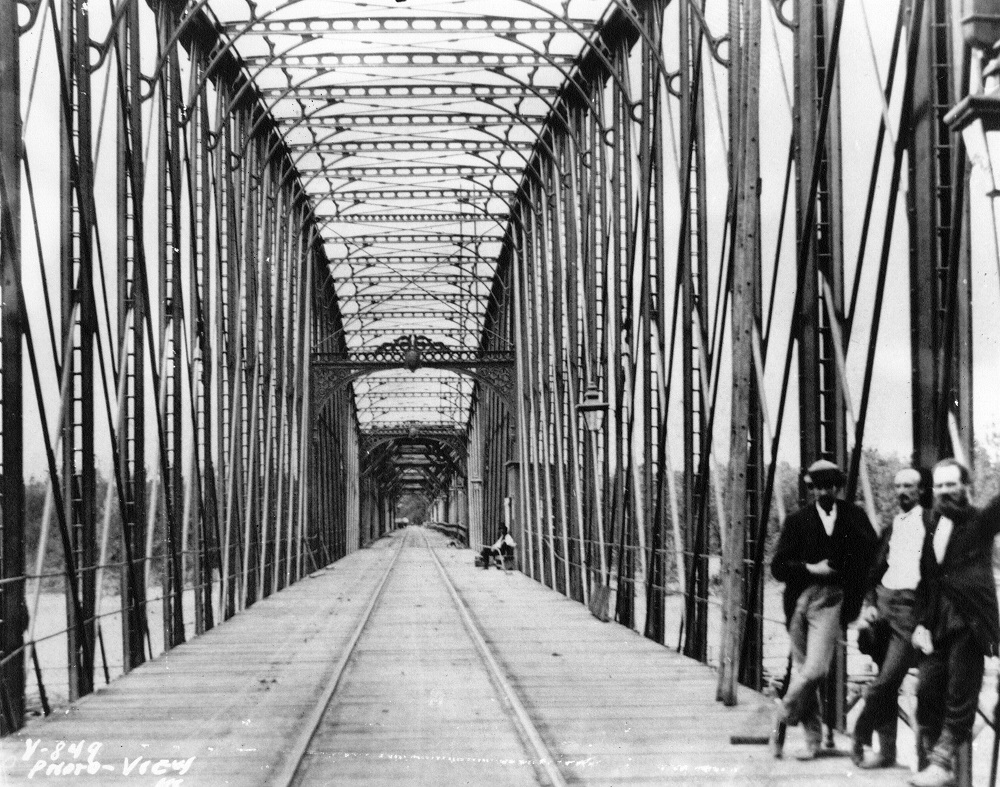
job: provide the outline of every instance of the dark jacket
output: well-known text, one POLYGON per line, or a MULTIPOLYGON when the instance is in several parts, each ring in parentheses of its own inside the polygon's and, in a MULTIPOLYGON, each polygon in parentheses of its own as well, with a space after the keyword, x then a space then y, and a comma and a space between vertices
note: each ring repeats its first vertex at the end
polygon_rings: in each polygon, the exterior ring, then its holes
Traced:
POLYGON ((981 510, 969 505, 952 518, 954 525, 946 549, 943 561, 939 564, 934 553, 933 539, 940 516, 936 514, 932 517, 932 524, 925 536, 921 558, 921 580, 917 590, 917 620, 934 634, 937 627, 942 599, 946 598, 954 610, 970 628, 986 654, 996 654, 1000 635, 997 598, 992 566, 993 539, 1000 529, 1000 495, 981 510))
POLYGON ((876 534, 865 512, 855 505, 841 500, 836 500, 837 517, 831 537, 827 537, 821 520, 813 503, 790 515, 785 520, 771 567, 773 577, 785 583, 783 600, 787 626, 791 619, 798 598, 807 587, 818 584, 834 584, 843 588, 845 595, 840 617, 845 624, 857 618, 867 588, 864 581, 869 575, 877 543, 876 534), (810 574, 805 564, 818 562, 826 558, 837 572, 827 578, 810 574))
MULTIPOLYGON (((877 550, 867 582, 865 601, 873 607, 876 603, 876 589, 887 571, 890 542, 893 530, 893 523, 890 523, 882 532, 879 537, 877 550)), ((924 507, 922 513, 922 517, 925 530, 925 534, 933 525, 933 513, 931 509, 924 507)))

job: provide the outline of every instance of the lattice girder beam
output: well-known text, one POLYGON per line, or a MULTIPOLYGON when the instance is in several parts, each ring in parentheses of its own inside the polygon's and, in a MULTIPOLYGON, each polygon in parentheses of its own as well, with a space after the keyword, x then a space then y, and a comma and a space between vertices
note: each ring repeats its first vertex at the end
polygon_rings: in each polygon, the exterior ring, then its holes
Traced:
MULTIPOLYGON (((411 275, 391 274, 379 276, 360 274, 353 275, 349 277, 335 277, 335 281, 343 286, 352 285, 359 291, 371 286, 382 285, 407 284, 424 285, 432 283, 458 286, 477 287, 489 284, 492 280, 492 276, 478 276, 470 272, 458 274, 446 273, 421 273, 411 275)), ((394 258, 385 258, 390 261, 394 258)))
MULTIPOLYGON (((480 189, 468 189, 416 187, 410 188, 389 187, 382 189, 367 188, 367 189, 345 190, 316 194, 324 201, 329 200, 336 204, 345 202, 358 203, 367 203, 382 200, 404 200, 408 202, 416 200, 454 200, 460 202, 472 202, 497 199, 505 200, 515 191, 514 187, 508 188, 490 187, 480 189)), ((317 211, 317 216, 323 218, 327 216, 320 207, 317 211)))
POLYGON ((505 223, 510 217, 508 213, 428 213, 398 212, 400 213, 361 213, 339 214, 325 218, 326 224, 331 225, 340 223, 347 224, 393 224, 426 223, 493 222, 501 224, 505 223))
MULTIPOLYGON (((452 177, 466 178, 485 177, 495 177, 500 174, 496 168, 479 166, 449 165, 419 166, 400 166, 395 162, 387 162, 383 165, 315 167, 304 165, 297 168, 302 175, 322 173, 328 181, 340 179, 352 181, 368 177, 452 177)), ((524 167, 508 166, 503 169, 505 174, 512 176, 521 172, 524 167)))
POLYGON ((333 69, 353 67, 364 67, 372 70, 397 67, 452 68, 487 69, 501 73, 509 69, 534 68, 553 66, 569 69, 574 63, 574 59, 568 56, 526 53, 507 53, 503 54, 458 50, 454 52, 428 51, 405 52, 401 51, 371 52, 367 50, 363 53, 325 53, 317 55, 286 54, 282 55, 250 56, 244 58, 245 65, 252 71, 265 67, 306 71, 324 72, 333 69))
POLYGON ((494 236, 483 234, 459 234, 443 232, 439 233, 415 234, 401 233, 397 234, 345 235, 338 239, 346 245, 366 246, 381 245, 398 243, 410 245, 429 244, 439 244, 476 247, 485 244, 502 242, 503 236, 494 236))
POLYGON ((386 137, 370 140, 307 141, 285 140, 289 149, 301 151, 304 149, 311 153, 354 154, 369 152, 453 152, 474 154, 519 152, 528 153, 534 149, 534 143, 529 141, 485 139, 437 139, 415 140, 403 137, 386 137))
POLYGON ((454 250, 421 249, 428 254, 420 255, 393 255, 389 252, 367 254, 368 250, 352 250, 356 255, 349 258, 338 258, 329 264, 332 286, 347 284, 354 274, 371 277, 384 273, 388 276, 397 276, 408 279, 426 274, 467 278, 474 283, 482 276, 496 271, 496 263, 490 258, 467 249, 454 250))
POLYGON ((299 85, 292 88, 265 87, 260 90, 262 96, 266 98, 289 96, 296 99, 323 100, 334 102, 364 98, 398 98, 417 99, 456 98, 494 101, 502 99, 521 99, 537 97, 555 98, 558 94, 558 89, 553 87, 492 84, 466 82, 454 85, 430 83, 408 82, 374 83, 367 80, 354 83, 331 85, 299 85))
MULTIPOLYGON (((422 113, 404 112, 387 113, 383 108, 365 113, 357 112, 347 114, 284 116, 276 118, 277 126, 308 130, 316 128, 326 130, 346 131, 358 128, 375 128, 381 132, 396 126, 440 126, 479 129, 490 126, 517 128, 523 127, 526 117, 517 117, 506 114, 478 114, 439 111, 422 113)), ((544 119, 544 114, 538 113, 536 119, 544 119)))
POLYGON ((274 36, 285 34, 298 36, 307 35, 312 38, 320 37, 327 33, 339 35, 389 33, 412 34, 446 32, 450 34, 465 32, 480 36, 486 33, 502 36, 543 32, 550 33, 574 30, 586 36, 595 30, 595 21, 586 19, 527 18, 481 15, 476 17, 416 16, 411 17, 389 16, 385 17, 369 16, 354 18, 343 16, 336 18, 303 17, 299 18, 270 18, 249 23, 228 23, 222 27, 228 34, 274 36))

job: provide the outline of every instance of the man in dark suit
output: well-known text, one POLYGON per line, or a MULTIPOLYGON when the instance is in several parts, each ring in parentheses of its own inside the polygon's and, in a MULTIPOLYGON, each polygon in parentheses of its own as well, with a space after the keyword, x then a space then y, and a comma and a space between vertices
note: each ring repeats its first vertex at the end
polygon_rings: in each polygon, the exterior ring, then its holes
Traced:
POLYGON ((984 656, 995 655, 1000 637, 1000 621, 992 563, 993 538, 1000 530, 1000 496, 981 509, 972 506, 969 499, 970 471, 954 459, 944 459, 933 468, 934 515, 922 546, 921 579, 917 589, 917 624, 911 641, 921 653, 917 717, 921 748, 927 753, 928 765, 910 780, 916 787, 941 787, 953 782, 953 759, 957 749, 971 737, 984 671, 984 656))
MULTIPOLYGON (((865 591, 865 585, 877 543, 875 532, 866 514, 856 505, 836 498, 845 481, 844 473, 832 462, 820 460, 810 466, 804 479, 813 503, 786 518, 772 563, 772 575, 785 584, 783 601, 792 652, 793 674, 787 690, 777 709, 775 727, 803 723, 806 747, 795 756, 805 761, 819 755, 822 732, 818 695, 819 682, 827 675, 843 626, 858 617, 865 591)), ((771 739, 774 757, 782 756, 777 732, 771 739)))
POLYGON ((911 639, 916 623, 914 611, 917 587, 919 583, 922 548, 931 513, 920 504, 925 487, 919 470, 908 468, 899 471, 893 480, 900 511, 882 533, 878 551, 868 584, 868 594, 859 619, 859 648, 864 630, 873 638, 873 658, 879 665, 878 676, 867 686, 864 705, 855 723, 852 756, 856 764, 865 769, 890 767, 896 763, 896 737, 899 689, 909 669, 916 661, 911 639), (871 749, 873 731, 878 731, 880 745, 878 753, 871 749))

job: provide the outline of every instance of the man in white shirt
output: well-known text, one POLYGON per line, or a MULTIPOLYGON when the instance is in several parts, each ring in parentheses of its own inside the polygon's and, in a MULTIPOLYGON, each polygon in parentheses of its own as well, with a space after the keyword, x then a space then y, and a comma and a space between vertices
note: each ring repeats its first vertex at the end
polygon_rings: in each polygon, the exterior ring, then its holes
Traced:
POLYGON ((500 536, 494 544, 488 547, 483 547, 481 553, 484 569, 488 569, 495 554, 503 558, 513 557, 514 549, 516 543, 510 535, 506 526, 501 524, 500 529, 500 536))
POLYGON ((878 627, 885 630, 888 641, 879 665, 878 675, 866 689, 864 706, 855 724, 852 757, 857 765, 864 769, 892 767, 896 761, 896 733, 899 688, 908 671, 915 663, 915 654, 910 640, 916 624, 915 613, 916 589, 920 579, 920 561, 929 513, 919 504, 923 490, 920 473, 914 469, 903 469, 896 474, 894 484, 900 511, 881 535, 879 550, 869 582, 869 591, 859 619, 859 629, 878 627), (873 731, 879 732, 879 752, 871 749, 873 731))

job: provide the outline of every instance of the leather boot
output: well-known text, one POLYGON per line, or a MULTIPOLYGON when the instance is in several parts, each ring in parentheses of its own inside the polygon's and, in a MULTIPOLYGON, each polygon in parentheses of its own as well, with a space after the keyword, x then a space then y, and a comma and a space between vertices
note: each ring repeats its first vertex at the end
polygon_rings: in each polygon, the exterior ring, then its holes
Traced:
POLYGON ((858 734, 856 729, 852 737, 851 756, 852 761, 856 766, 860 766, 865 757, 865 746, 858 734))
POLYGON ((929 764, 929 756, 937 740, 932 738, 926 727, 918 727, 916 736, 917 756, 917 772, 925 770, 929 764))
POLYGON ((953 787, 955 780, 952 772, 935 763, 931 763, 929 766, 910 778, 909 784, 915 787, 953 787))
POLYGON ((878 733, 880 748, 881 767, 891 767, 896 764, 897 758, 896 741, 895 728, 891 732, 882 729, 878 733))

